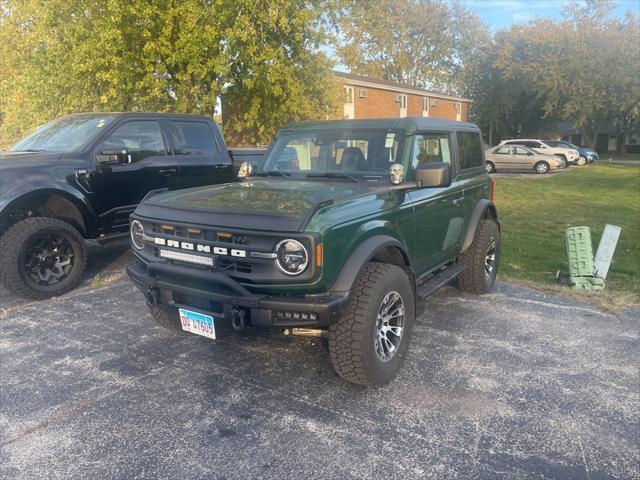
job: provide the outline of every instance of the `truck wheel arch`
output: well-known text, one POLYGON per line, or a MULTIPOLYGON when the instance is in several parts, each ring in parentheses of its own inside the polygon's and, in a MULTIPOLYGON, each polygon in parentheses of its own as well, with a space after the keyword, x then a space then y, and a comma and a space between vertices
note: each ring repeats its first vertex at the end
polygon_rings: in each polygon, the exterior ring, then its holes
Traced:
POLYGON ((352 252, 340 271, 331 289, 333 292, 347 292, 351 290, 352 286, 360 274, 369 262, 373 260, 399 265, 411 271, 410 280, 415 285, 415 276, 411 267, 410 260, 405 247, 399 240, 388 235, 376 235, 365 240, 352 252))
POLYGON ((486 199, 481 199, 476 205, 469 219, 469 222, 465 232, 461 246, 460 253, 461 254, 468 250, 472 244, 481 220, 488 218, 494 219, 500 228, 497 216, 497 212, 495 204, 486 199))
POLYGON ((70 195, 60 190, 39 190, 26 193, 12 200, 6 207, 2 213, 2 219, 4 224, 8 226, 20 220, 21 212, 33 212, 33 216, 39 216, 55 218, 68 222, 81 232, 84 237, 90 236, 95 232, 96 226, 95 221, 91 221, 91 216, 85 207, 76 198, 70 198, 70 195))

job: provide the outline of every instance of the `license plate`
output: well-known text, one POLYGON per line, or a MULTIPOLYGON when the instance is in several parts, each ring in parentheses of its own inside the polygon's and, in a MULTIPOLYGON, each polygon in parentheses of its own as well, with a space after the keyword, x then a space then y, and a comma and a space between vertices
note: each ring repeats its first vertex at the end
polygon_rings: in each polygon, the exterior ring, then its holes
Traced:
POLYGON ((212 316, 184 309, 179 309, 179 314, 183 330, 212 339, 216 339, 214 319, 212 316))

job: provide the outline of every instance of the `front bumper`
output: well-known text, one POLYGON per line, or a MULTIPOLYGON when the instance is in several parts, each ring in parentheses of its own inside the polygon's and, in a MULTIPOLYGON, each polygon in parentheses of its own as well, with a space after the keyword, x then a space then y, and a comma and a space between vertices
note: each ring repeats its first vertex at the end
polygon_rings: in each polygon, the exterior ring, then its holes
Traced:
POLYGON ((338 320, 345 308, 349 297, 348 292, 343 294, 294 296, 252 293, 242 285, 223 273, 206 271, 162 262, 154 262, 147 264, 135 262, 126 266, 126 270, 130 278, 142 291, 150 305, 165 305, 178 308, 184 308, 224 315, 225 319, 231 321, 235 312, 241 310, 248 314, 248 325, 256 328, 267 329, 280 328, 316 328, 325 329, 338 320))

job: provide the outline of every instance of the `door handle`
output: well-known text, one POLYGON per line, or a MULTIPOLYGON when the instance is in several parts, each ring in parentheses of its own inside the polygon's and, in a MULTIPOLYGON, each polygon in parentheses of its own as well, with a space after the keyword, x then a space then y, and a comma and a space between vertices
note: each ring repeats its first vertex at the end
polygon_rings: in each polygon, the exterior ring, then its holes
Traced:
POLYGON ((177 171, 175 168, 172 168, 168 169, 161 169, 159 172, 160 174, 164 176, 169 176, 174 175, 178 172, 177 171))
POLYGON ((464 197, 460 197, 452 200, 452 204, 455 206, 459 205, 464 199, 464 197))

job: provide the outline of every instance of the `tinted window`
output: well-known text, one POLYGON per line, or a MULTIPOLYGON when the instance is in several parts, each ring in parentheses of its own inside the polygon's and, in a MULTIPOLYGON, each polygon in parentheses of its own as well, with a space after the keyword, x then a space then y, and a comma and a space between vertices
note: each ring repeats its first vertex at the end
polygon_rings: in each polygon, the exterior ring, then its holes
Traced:
POLYGON ((151 156, 162 156, 167 155, 167 150, 163 138, 160 126, 157 121, 132 121, 124 124, 119 127, 98 147, 98 151, 111 150, 116 150, 127 151, 128 163, 134 163, 151 156))
POLYGON ((180 154, 184 155, 188 154, 193 155, 211 155, 217 151, 217 147, 213 133, 209 125, 204 122, 180 121, 172 121, 176 134, 176 154, 180 154))
POLYGON ((414 143, 413 158, 412 166, 414 167, 419 164, 440 162, 451 163, 450 149, 449 144, 449 138, 447 134, 432 134, 424 133, 422 134, 416 134, 414 143))
POLYGON ((523 142, 524 145, 530 148, 545 148, 541 143, 533 141, 528 141, 530 142, 523 142))
POLYGON ((462 132, 457 132, 458 146, 459 151, 461 168, 463 169, 482 166, 483 164, 483 154, 480 134, 476 132, 462 132))

